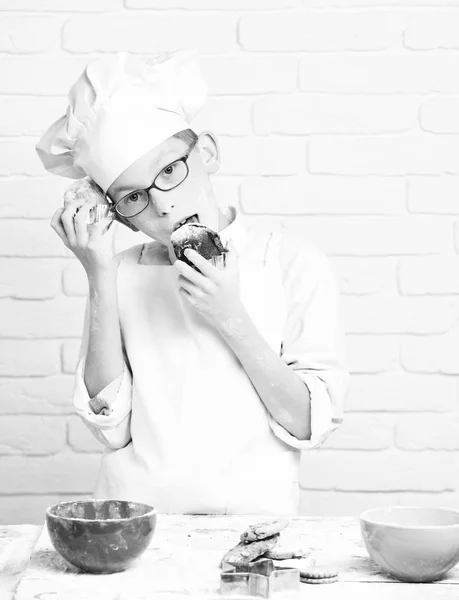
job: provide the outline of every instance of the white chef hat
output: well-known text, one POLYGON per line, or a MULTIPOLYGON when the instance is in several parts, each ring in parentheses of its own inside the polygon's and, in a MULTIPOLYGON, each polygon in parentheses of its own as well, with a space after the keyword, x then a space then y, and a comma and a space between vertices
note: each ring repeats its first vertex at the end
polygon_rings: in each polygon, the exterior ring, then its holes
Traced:
POLYGON ((68 96, 69 104, 65 115, 51 125, 36 145, 36 151, 46 169, 52 173, 71 178, 78 179, 88 176, 98 184, 105 192, 121 173, 140 157, 169 137, 182 130, 189 128, 192 120, 204 105, 207 94, 207 88, 195 58, 195 53, 187 49, 159 55, 147 59, 133 56, 124 52, 98 59, 88 64, 83 73, 72 87, 68 96))

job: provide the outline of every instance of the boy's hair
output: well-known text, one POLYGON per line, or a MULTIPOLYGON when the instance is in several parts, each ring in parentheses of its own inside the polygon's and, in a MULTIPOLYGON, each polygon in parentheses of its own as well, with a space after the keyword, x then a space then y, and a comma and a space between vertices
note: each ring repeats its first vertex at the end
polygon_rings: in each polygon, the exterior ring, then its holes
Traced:
POLYGON ((191 129, 187 129, 180 131, 172 136, 173 137, 180 139, 188 144, 192 143, 197 139, 198 135, 191 129))

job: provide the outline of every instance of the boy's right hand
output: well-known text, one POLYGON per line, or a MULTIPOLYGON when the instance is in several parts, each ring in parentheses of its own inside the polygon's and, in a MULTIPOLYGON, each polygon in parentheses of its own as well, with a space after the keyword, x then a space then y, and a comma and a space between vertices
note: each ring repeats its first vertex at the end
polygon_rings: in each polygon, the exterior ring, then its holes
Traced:
POLYGON ((83 201, 72 201, 64 207, 57 210, 52 217, 51 226, 61 238, 66 246, 72 251, 82 264, 88 276, 96 274, 101 271, 109 270, 115 267, 117 263, 114 252, 112 236, 106 235, 113 222, 112 218, 108 217, 91 225, 86 223, 91 207, 91 203, 83 201))

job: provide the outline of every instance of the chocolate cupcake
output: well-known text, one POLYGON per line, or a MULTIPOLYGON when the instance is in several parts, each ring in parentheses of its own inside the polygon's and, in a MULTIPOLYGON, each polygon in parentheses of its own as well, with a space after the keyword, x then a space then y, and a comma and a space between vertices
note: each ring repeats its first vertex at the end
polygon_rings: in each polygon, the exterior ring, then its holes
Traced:
POLYGON ((206 259, 211 261, 213 265, 223 269, 227 261, 225 262, 227 250, 223 245, 219 236, 215 231, 200 223, 186 223, 174 231, 171 235, 171 241, 176 257, 189 265, 199 271, 195 265, 188 260, 184 253, 187 248, 193 249, 206 259))

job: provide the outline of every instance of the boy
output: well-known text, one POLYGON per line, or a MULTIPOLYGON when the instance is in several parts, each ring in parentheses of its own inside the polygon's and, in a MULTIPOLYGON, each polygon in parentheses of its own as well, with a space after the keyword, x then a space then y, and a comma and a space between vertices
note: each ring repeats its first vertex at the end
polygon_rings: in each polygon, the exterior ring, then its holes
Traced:
POLYGON ((348 376, 343 365, 338 319, 338 295, 328 261, 314 249, 298 248, 279 234, 248 232, 235 207, 218 208, 209 177, 218 170, 220 157, 215 135, 205 132, 197 136, 188 125, 205 102, 206 87, 191 53, 179 52, 147 61, 123 53, 90 63, 70 92, 68 113, 49 128, 36 148, 47 170, 73 178, 90 177, 105 193, 119 221, 154 240, 114 256, 103 233, 108 221, 87 227, 89 205, 81 200, 56 211, 51 225, 81 262, 88 276, 89 296, 73 401, 78 413, 105 448, 94 497, 132 500, 154 505, 159 512, 293 515, 297 513, 300 451, 319 446, 342 421, 342 409, 348 376), (218 233, 229 249, 225 269, 218 269, 192 250, 187 257, 200 271, 176 259, 169 237, 179 223, 192 216, 218 233))

